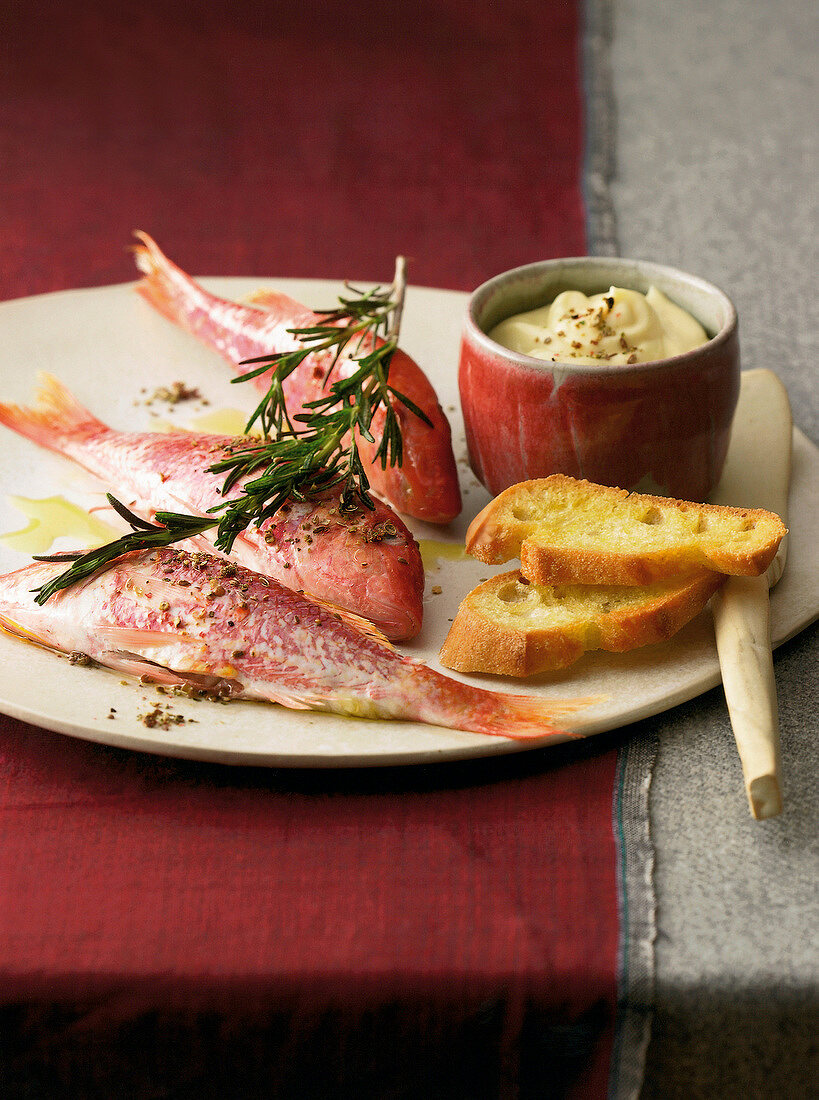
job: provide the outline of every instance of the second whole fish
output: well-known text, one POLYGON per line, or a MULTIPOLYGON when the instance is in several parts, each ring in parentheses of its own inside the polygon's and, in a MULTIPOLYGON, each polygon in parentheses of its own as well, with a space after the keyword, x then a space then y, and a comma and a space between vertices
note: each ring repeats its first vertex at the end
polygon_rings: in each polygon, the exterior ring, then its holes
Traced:
MULTIPOLYGON (((337 493, 329 492, 311 500, 288 502, 258 527, 251 525, 235 539, 231 555, 235 560, 290 587, 338 605, 373 622, 391 641, 413 638, 422 625, 424 574, 418 545, 404 523, 384 504, 376 500, 374 510, 341 511, 337 493)), ((160 510, 203 516, 225 498, 219 493, 225 477, 207 469, 237 446, 248 447, 248 438, 186 433, 116 432, 85 409, 57 379, 43 374, 37 404, 30 408, 0 403, 0 422, 44 447, 72 459, 99 478, 124 503, 147 520, 160 510)), ((211 549, 215 528, 202 536, 195 546, 211 549)), ((231 498, 241 493, 241 482, 230 491, 231 498)))
MULTIPOLYGON (((146 233, 136 233, 141 243, 134 248, 137 264, 145 276, 136 286, 140 294, 164 315, 228 360, 240 374, 250 369, 242 362, 256 357, 291 351, 301 346, 291 329, 319 324, 322 317, 280 292, 270 291, 255 295, 254 305, 244 305, 212 295, 169 260, 146 233)), ((417 363, 399 348, 392 357, 388 382, 423 411, 432 424, 426 423, 397 400, 392 401, 403 439, 403 464, 383 468, 374 458, 376 445, 360 437, 358 447, 373 489, 401 512, 430 523, 447 524, 461 512, 461 497, 450 427, 433 387, 417 363)), ((290 417, 326 394, 331 357, 328 353, 309 355, 285 381, 283 387, 290 417)), ((341 378, 355 371, 357 363, 344 354, 333 369, 341 378)), ((376 439, 380 437, 385 411, 377 410, 371 429, 376 439)), ((265 393, 271 381, 269 372, 253 381, 265 393)))

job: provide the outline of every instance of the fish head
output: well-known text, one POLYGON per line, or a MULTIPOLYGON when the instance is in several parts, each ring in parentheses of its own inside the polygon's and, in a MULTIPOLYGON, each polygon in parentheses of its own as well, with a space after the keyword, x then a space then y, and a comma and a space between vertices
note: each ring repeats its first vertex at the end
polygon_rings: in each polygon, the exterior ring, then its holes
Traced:
POLYGON ((372 510, 362 504, 352 509, 341 509, 338 491, 308 501, 288 503, 262 527, 261 534, 273 553, 288 555, 287 583, 361 614, 372 622, 391 640, 410 639, 420 631, 423 615, 424 573, 418 546, 410 531, 388 506, 374 498, 372 510))
MULTIPOLYGON (((390 366, 389 384, 424 411, 427 420, 422 419, 414 411, 398 401, 393 406, 400 427, 402 440, 402 465, 387 466, 373 482, 394 507, 403 513, 431 523, 447 524, 461 512, 462 503, 457 469, 452 447, 450 426, 431 385, 412 359, 399 349, 395 353, 390 366)), ((383 410, 373 421, 373 434, 378 438, 382 432, 383 410)))

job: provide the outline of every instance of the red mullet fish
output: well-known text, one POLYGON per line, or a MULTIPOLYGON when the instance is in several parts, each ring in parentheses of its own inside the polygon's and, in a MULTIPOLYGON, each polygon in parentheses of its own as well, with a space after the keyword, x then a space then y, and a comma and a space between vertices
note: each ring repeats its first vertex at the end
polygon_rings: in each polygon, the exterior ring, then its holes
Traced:
MULTIPOLYGON (((231 362, 240 375, 253 368, 243 365, 243 361, 266 355, 291 351, 301 346, 290 330, 319 324, 322 317, 282 293, 267 291, 254 296, 254 306, 242 305, 211 295, 170 261, 147 234, 136 233, 141 243, 134 248, 137 264, 145 276, 137 285, 137 291, 163 314, 231 362)), ((382 469, 379 461, 373 462, 376 445, 360 437, 358 447, 373 489, 402 513, 433 523, 446 524, 460 514, 461 502, 457 471, 452 449, 450 428, 433 388, 420 367, 399 348, 393 355, 389 372, 389 384, 419 407, 431 421, 431 427, 397 400, 393 406, 401 429, 403 444, 403 464, 382 469)), ((290 417, 303 410, 307 403, 325 396, 331 354, 310 354, 282 385, 290 417)), ((356 363, 349 357, 342 356, 334 370, 343 378, 355 372, 356 363)), ((383 431, 384 409, 377 410, 371 427, 377 441, 383 431)), ((265 394, 269 384, 269 371, 254 381, 265 394)))
POLYGON ((360 718, 407 719, 511 739, 542 738, 558 733, 550 724, 555 717, 576 710, 590 700, 551 701, 488 691, 456 681, 420 663, 399 655, 370 625, 358 617, 317 602, 221 557, 166 548, 130 553, 38 606, 31 590, 48 582, 64 568, 60 563, 35 563, 0 578, 0 627, 27 640, 63 652, 80 653, 111 668, 168 685, 187 686, 216 695, 266 700, 291 708, 329 711, 360 718))
MULTIPOLYGON (((230 555, 237 561, 292 588, 343 607, 372 621, 390 640, 412 639, 422 624, 424 575, 418 544, 401 520, 384 504, 375 500, 375 510, 341 511, 338 494, 330 492, 303 502, 289 501, 258 527, 251 525, 236 538, 230 555)), ((241 481, 224 497, 219 493, 225 477, 207 470, 240 442, 243 449, 253 444, 246 438, 202 434, 117 432, 86 411, 56 378, 43 374, 36 408, 0 403, 0 422, 44 447, 72 459, 103 481, 117 495, 127 495, 129 507, 148 520, 161 510, 204 516, 210 508, 241 493, 241 481)), ((213 529, 192 545, 212 550, 213 529)))

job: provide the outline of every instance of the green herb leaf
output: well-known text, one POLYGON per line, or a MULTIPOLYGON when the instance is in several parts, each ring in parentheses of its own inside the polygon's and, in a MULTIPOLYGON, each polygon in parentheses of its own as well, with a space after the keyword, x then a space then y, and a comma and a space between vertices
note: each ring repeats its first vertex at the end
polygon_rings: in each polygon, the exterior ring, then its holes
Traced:
POLYGON ((35 603, 42 605, 55 593, 89 577, 101 567, 130 551, 161 547, 195 536, 215 525, 216 520, 211 517, 195 517, 162 511, 155 513, 160 525, 151 524, 135 515, 110 494, 106 494, 111 506, 132 525, 133 531, 110 543, 85 553, 74 553, 35 557, 39 561, 73 561, 68 570, 35 590, 35 603))

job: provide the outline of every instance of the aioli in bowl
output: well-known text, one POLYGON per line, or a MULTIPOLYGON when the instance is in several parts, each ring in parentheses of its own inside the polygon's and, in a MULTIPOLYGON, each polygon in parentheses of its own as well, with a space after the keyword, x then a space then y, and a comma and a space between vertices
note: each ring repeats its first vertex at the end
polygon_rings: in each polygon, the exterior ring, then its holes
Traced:
POLYGON ((518 482, 558 472, 610 485, 689 500, 705 500, 718 481, 726 455, 739 389, 739 348, 736 311, 724 292, 696 277, 651 262, 598 257, 581 257, 528 264, 487 281, 472 294, 463 333, 459 370, 459 383, 470 461, 476 475, 493 495, 518 482), (540 358, 504 347, 489 334, 508 317, 546 306, 567 290, 589 295, 605 294, 613 286, 646 294, 652 286, 696 320, 708 339, 699 347, 658 359, 614 365, 609 359, 582 362, 567 355, 564 361, 540 358))
POLYGON ((488 336, 510 350, 544 360, 592 365, 607 363, 612 366, 652 361, 691 351, 707 342, 708 336, 699 322, 652 285, 645 295, 638 291, 612 286, 605 292, 590 297, 577 290, 564 291, 548 305, 514 315, 496 325, 488 336))

